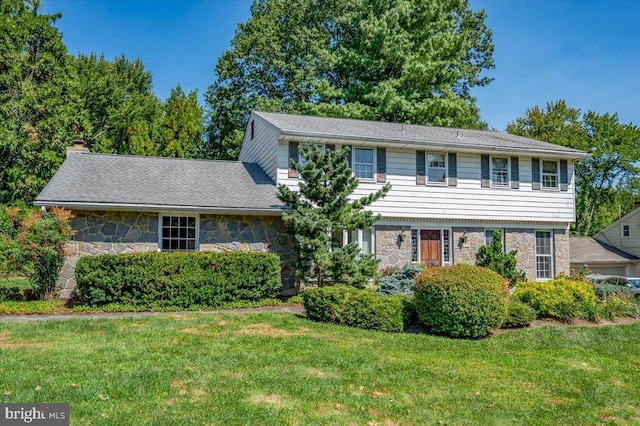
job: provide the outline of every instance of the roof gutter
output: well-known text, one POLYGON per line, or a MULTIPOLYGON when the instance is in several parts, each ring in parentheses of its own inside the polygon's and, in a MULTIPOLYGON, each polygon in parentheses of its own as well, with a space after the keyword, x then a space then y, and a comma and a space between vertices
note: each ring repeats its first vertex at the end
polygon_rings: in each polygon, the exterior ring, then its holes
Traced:
POLYGON ((453 143, 435 140, 397 139, 381 137, 340 135, 322 133, 281 130, 284 141, 293 138, 298 140, 303 139, 324 139, 349 142, 365 142, 394 145, 399 144, 409 144, 428 147, 437 147, 479 152, 485 152, 490 151, 510 153, 524 153, 532 156, 539 155, 560 156, 566 158, 578 160, 591 157, 591 154, 582 151, 542 150, 533 148, 529 149, 525 148, 494 147, 485 145, 462 143, 453 143))
POLYGON ((70 202, 52 201, 36 200, 33 205, 44 207, 61 207, 69 209, 82 210, 113 210, 136 211, 159 212, 173 211, 186 212, 194 212, 233 215, 259 215, 278 216, 288 209, 283 207, 263 208, 241 208, 194 206, 160 205, 138 204, 107 203, 83 202, 70 202))

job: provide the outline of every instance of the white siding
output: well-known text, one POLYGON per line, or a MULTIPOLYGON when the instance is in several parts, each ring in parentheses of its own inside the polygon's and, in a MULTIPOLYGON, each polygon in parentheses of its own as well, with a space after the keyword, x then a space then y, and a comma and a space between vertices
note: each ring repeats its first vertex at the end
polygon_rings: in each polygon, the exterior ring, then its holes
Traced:
POLYGON ((640 258, 640 208, 637 208, 602 231, 594 235, 594 238, 635 256, 640 258), (622 237, 622 230, 625 225, 629 226, 630 235, 627 237, 622 237))
POLYGON ((251 114, 244 137, 239 157, 239 161, 255 163, 259 164, 262 168, 272 180, 276 181, 278 164, 277 161, 278 140, 280 132, 276 127, 256 115, 251 114), (251 137, 251 121, 254 120, 253 139, 251 137))
MULTIPOLYGON (((533 190, 531 182, 531 157, 519 157, 520 189, 502 188, 482 188, 480 178, 480 154, 464 153, 457 153, 457 186, 435 185, 416 185, 416 162, 414 150, 400 150, 387 147, 387 181, 391 183, 392 189, 384 199, 378 201, 371 206, 371 210, 385 217, 405 218, 464 219, 500 222, 505 221, 574 222, 574 196, 573 165, 569 160, 568 171, 570 179, 568 191, 552 190, 533 190)), ((288 178, 287 172, 288 156, 288 146, 283 141, 278 148, 278 181, 294 188, 299 180, 288 178)), ((355 197, 360 197, 378 189, 383 185, 378 183, 362 181, 354 194, 355 197)))

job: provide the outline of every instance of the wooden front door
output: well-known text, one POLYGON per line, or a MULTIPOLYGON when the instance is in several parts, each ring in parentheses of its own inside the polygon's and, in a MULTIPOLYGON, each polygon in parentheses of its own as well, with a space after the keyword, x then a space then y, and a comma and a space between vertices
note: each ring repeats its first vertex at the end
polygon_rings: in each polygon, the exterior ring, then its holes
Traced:
POLYGON ((434 267, 441 266, 441 238, 439 230, 420 230, 420 257, 421 263, 427 267, 434 267))

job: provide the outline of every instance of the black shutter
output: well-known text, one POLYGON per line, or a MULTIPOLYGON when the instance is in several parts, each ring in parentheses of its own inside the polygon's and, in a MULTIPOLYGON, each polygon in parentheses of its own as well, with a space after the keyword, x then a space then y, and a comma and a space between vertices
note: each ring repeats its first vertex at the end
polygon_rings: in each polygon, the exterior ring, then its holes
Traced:
POLYGON ((532 189, 536 190, 540 190, 541 188, 540 164, 540 159, 538 158, 532 158, 531 162, 532 172, 532 189))
POLYGON ((457 186, 457 153, 448 153, 448 186, 457 186))
POLYGON ((251 140, 255 139, 254 138, 255 133, 254 132, 254 120, 251 120, 250 126, 251 140))
POLYGON ((293 168, 293 163, 298 163, 299 161, 298 146, 298 142, 289 142, 289 163, 288 178, 299 178, 299 172, 293 168))
POLYGON ((519 158, 517 157, 511 157, 511 188, 514 189, 518 189, 519 187, 519 158))
POLYGON ((568 176, 568 165, 567 160, 560 160, 560 190, 563 191, 568 191, 568 185, 569 181, 568 176))
POLYGON ((382 183, 386 183, 386 148, 377 148, 377 182, 382 183))
POLYGON ((425 168, 425 151, 416 151, 416 184, 421 185, 426 185, 425 168))
POLYGON ((490 187, 490 172, 489 159, 489 155, 483 154, 481 156, 481 187, 490 187))

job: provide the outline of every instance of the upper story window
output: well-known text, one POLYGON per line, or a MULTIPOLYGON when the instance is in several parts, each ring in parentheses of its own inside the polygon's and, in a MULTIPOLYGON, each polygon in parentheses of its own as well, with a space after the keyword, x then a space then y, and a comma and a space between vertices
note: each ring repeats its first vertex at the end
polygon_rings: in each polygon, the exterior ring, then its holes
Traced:
POLYGON ((491 157, 491 186, 498 187, 507 187, 509 184, 509 157, 491 157))
MULTIPOLYGON (((315 149, 321 152, 324 152, 324 145, 314 145, 316 144, 307 146, 311 149, 315 149)), ((305 165, 307 161, 305 157, 298 151, 298 161, 301 165, 305 165)))
POLYGON ((428 153, 427 158, 427 183, 438 183, 442 184, 446 183, 446 155, 443 153, 428 153))
POLYGON ((630 225, 623 225, 622 230, 622 236, 625 237, 629 237, 630 235, 630 225))
POLYGON ((542 160, 542 188, 558 188, 558 165, 557 161, 553 160, 542 160))
POLYGON ((354 148, 354 157, 353 168, 356 178, 363 179, 374 179, 374 150, 367 148, 354 148))
POLYGON ((162 215, 160 223, 160 251, 195 251, 197 247, 198 216, 182 216, 162 215))

